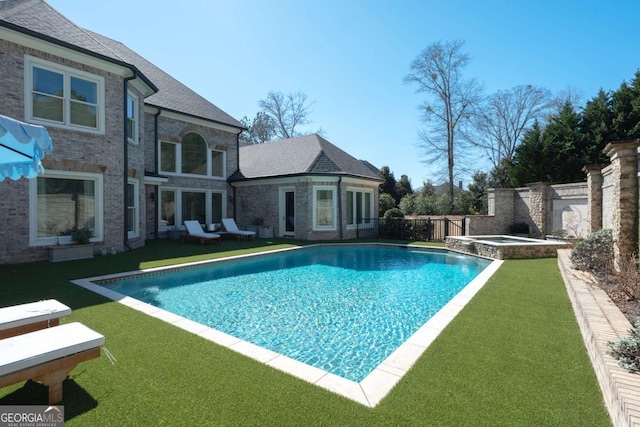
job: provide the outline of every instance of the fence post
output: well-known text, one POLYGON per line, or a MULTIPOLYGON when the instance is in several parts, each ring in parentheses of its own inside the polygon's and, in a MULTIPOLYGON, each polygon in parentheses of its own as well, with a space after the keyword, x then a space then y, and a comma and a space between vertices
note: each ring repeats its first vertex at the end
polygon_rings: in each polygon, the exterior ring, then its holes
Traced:
POLYGON ((444 232, 443 241, 445 237, 446 238, 447 235, 449 235, 449 220, 446 216, 444 219, 444 232))

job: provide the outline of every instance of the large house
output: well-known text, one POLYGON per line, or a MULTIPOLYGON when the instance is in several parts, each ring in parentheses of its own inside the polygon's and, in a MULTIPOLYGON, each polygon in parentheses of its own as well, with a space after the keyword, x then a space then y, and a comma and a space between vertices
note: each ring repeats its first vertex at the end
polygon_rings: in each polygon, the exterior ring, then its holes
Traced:
POLYGON ((203 224, 220 223, 223 217, 235 217, 242 227, 260 215, 277 235, 308 239, 328 239, 354 237, 355 222, 376 216, 379 179, 374 170, 316 135, 259 146, 240 147, 241 123, 121 43, 75 25, 43 0, 0 0, 0 114, 46 127, 53 141, 53 152, 42 161, 46 172, 38 178, 0 181, 0 264, 48 259, 50 246, 69 244, 73 230, 85 228, 92 230, 94 248, 120 251, 143 246, 146 239, 161 238, 170 230, 181 228, 184 220, 197 219, 203 224))

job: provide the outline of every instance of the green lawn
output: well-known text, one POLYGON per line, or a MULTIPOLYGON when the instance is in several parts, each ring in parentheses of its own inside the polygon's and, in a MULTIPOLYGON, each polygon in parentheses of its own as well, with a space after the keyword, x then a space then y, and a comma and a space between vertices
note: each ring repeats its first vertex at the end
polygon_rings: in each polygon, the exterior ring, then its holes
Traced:
MULTIPOLYGON (((611 425, 558 269, 555 259, 507 261, 481 291, 420 358, 413 368, 375 409, 368 408, 269 367, 168 324, 68 283, 71 279, 294 245, 299 242, 281 240, 248 242, 226 241, 210 247, 172 241, 150 241, 144 249, 116 255, 54 264, 48 262, 1 266, 0 306, 54 297, 72 307, 73 313, 66 321, 80 321, 106 336, 105 348, 117 359, 113 366, 105 356, 79 365, 64 384, 64 402, 68 426, 213 425, 371 425, 604 426, 611 425)), ((47 391, 42 385, 30 382, 0 389, 0 404, 47 404, 47 391)))

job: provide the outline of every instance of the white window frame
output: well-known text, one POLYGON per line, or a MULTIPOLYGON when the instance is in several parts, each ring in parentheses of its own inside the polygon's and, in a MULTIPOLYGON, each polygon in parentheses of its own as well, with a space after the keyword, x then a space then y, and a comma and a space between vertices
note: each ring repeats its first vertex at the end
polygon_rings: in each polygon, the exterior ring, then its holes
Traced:
MULTIPOLYGON (((103 241, 104 237, 104 210, 103 199, 104 195, 103 188, 103 174, 47 170, 43 178, 58 178, 92 180, 95 184, 95 234, 90 241, 95 242, 103 241)), ((29 180, 29 246, 46 246, 72 243, 71 236, 54 236, 41 238, 37 238, 38 210, 37 202, 38 198, 37 178, 29 180)))
POLYGON ((207 145, 206 151, 207 163, 207 171, 206 175, 182 173, 182 143, 173 141, 159 140, 158 143, 158 152, 160 153, 158 157, 158 169, 163 175, 177 176, 181 176, 193 178, 201 178, 222 180, 226 180, 227 170, 227 152, 223 150, 210 149, 207 145), (162 143, 173 144, 175 148, 176 171, 167 171, 162 169, 162 143), (213 175, 212 152, 217 152, 222 153, 223 157, 222 159, 223 167, 222 175, 213 175))
POLYGON ((226 176, 226 151, 222 150, 210 149, 208 154, 209 160, 208 171, 209 175, 213 178, 219 178, 224 179, 226 176), (213 165, 212 156, 214 152, 221 153, 222 155, 222 175, 213 175, 213 165))
POLYGON ((128 111, 124 111, 127 116, 127 119, 131 119, 133 123, 133 134, 130 138, 128 135, 128 141, 133 144, 139 144, 139 137, 138 139, 139 132, 139 110, 138 97, 130 90, 128 90, 127 93, 126 107, 128 110, 129 99, 131 99, 133 104, 132 110, 133 116, 129 117, 128 111))
MULTIPOLYGON (((347 187, 346 192, 353 194, 352 201, 352 210, 353 218, 347 218, 346 224, 346 229, 356 229, 358 225, 361 225, 365 223, 358 223, 357 213, 357 209, 358 197, 362 205, 363 211, 363 215, 366 210, 365 206, 366 204, 366 199, 365 194, 370 194, 369 210, 373 216, 374 210, 374 193, 372 189, 369 189, 357 187, 347 187)), ((344 212, 349 212, 346 208, 344 212)), ((348 202, 348 197, 346 199, 348 202)))
POLYGON ((25 55, 24 75, 24 85, 25 117, 28 122, 36 123, 44 125, 48 127, 55 127, 97 134, 104 134, 105 130, 105 85, 103 77, 69 67, 57 64, 27 55, 25 55), (63 121, 61 122, 34 117, 33 112, 33 68, 35 67, 43 69, 63 75, 63 121), (84 80, 89 81, 96 84, 97 95, 96 114, 96 128, 87 127, 70 123, 71 98, 70 89, 70 80, 72 76, 84 80))
POLYGON ((133 185, 134 201, 134 207, 127 206, 128 214, 130 209, 134 210, 133 220, 134 222, 133 224, 134 226, 132 231, 128 231, 128 238, 138 238, 140 234, 140 201, 139 184, 139 180, 132 178, 128 178, 128 185, 133 185))
POLYGON ((168 141, 158 141, 158 154, 159 152, 158 161, 158 169, 162 174, 171 175, 182 175, 178 172, 181 170, 181 144, 179 143, 168 141), (175 162, 175 171, 167 171, 162 169, 162 145, 163 143, 167 144, 171 144, 174 148, 175 162))
POLYGON ((337 230, 337 190, 336 186, 326 185, 318 185, 313 187, 313 231, 333 231, 337 230), (318 223, 317 211, 318 205, 318 191, 331 191, 332 197, 332 225, 328 226, 320 225, 318 223))
POLYGON ((188 188, 184 187, 180 188, 172 187, 161 187, 158 191, 158 212, 157 216, 158 220, 158 227, 159 231, 167 231, 175 228, 184 229, 184 221, 182 217, 182 196, 183 192, 196 193, 205 193, 205 212, 206 224, 201 224, 204 226, 212 223, 213 212, 212 211, 213 203, 212 198, 212 194, 222 194, 222 208, 223 218, 227 208, 227 190, 205 190, 198 188, 188 188), (175 198, 175 206, 174 219, 175 225, 164 225, 161 223, 162 219, 162 191, 174 192, 175 198))

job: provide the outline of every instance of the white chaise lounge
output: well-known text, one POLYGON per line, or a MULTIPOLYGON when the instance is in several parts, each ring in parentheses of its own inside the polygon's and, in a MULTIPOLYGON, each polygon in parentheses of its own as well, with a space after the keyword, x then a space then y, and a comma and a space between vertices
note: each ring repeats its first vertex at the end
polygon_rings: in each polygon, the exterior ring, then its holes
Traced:
POLYGON ((67 306, 54 299, 40 301, 0 308, 0 339, 6 338, 58 325, 60 318, 71 314, 71 309, 67 306))
POLYGON ((240 230, 235 222, 234 218, 222 218, 222 223, 227 233, 236 237, 238 240, 243 239, 248 239, 256 237, 256 232, 245 230, 240 230))
POLYGON ((222 236, 216 233, 202 231, 204 230, 198 220, 186 220, 184 222, 187 232, 185 238, 199 240, 202 245, 206 242, 217 242, 222 236))
POLYGON ((24 381, 31 380, 40 381, 49 388, 49 404, 54 404, 62 401, 62 383, 69 373, 81 362, 99 357, 101 347, 104 343, 104 336, 79 323, 76 322, 40 330, 0 340, 0 388, 24 381))

